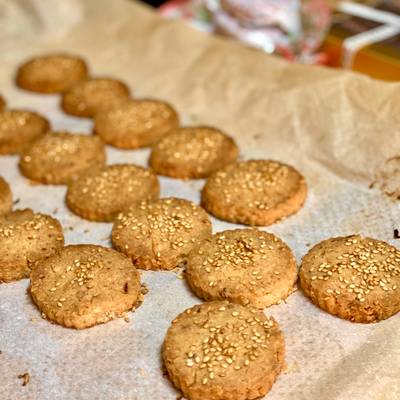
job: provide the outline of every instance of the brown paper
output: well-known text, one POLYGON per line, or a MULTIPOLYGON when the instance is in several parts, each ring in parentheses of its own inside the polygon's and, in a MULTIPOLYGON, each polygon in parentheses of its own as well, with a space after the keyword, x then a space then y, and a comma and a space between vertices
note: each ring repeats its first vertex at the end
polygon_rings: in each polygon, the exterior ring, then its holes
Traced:
MULTIPOLYGON (((306 176, 310 194, 304 207, 298 214, 265 229, 279 235, 291 246, 299 262, 311 245, 327 237, 359 233, 396 243, 392 230, 400 226, 399 205, 369 185, 386 159, 398 155, 400 148, 400 84, 379 82, 354 73, 290 64, 239 44, 195 31, 182 22, 162 20, 148 9, 134 2, 97 0, 58 2, 50 0, 13 1, 0 3, 1 91, 11 107, 32 108, 49 116, 55 128, 91 132, 91 121, 64 116, 58 107, 59 97, 29 94, 15 88, 13 79, 17 64, 32 55, 60 50, 78 53, 87 58, 93 74, 119 77, 128 83, 137 97, 154 97, 168 100, 177 107, 186 124, 213 124, 234 136, 240 145, 242 158, 273 158, 293 164, 306 176)), ((130 323, 120 320, 82 331, 66 329, 43 320, 27 293, 28 280, 0 285, 0 399, 26 400, 69 399, 145 400, 174 400, 178 393, 163 375, 159 349, 171 320, 187 307, 200 302, 173 272, 142 272, 142 278, 150 290, 141 307, 130 315, 130 323), (17 376, 27 371, 31 380, 25 387, 17 376)), ((280 376, 267 398, 271 400, 400 400, 400 315, 377 324, 363 325, 341 320, 318 309, 298 290, 284 304, 267 309, 281 324, 287 344, 287 371, 280 376)), ((15 156, 2 156, 0 160, 0 173, 10 182, 19 206, 54 214, 64 224, 67 243, 94 243, 109 245, 110 224, 90 223, 71 214, 63 204, 65 188, 29 184, 19 173, 15 156)), ((161 178, 162 196, 175 195, 198 201, 203 181, 183 181, 161 178)), ((124 151, 108 148, 108 162, 133 162, 146 165, 149 150, 124 151)), ((214 232, 236 226, 213 219, 214 232)))

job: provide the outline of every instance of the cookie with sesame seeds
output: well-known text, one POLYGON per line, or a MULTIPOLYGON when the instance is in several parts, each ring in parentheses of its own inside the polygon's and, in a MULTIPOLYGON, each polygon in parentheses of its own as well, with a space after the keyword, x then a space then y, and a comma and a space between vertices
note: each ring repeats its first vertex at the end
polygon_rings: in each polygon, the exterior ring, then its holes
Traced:
POLYGON ((6 107, 6 103, 3 97, 0 94, 0 112, 3 112, 6 107))
POLYGON ((212 173, 236 161, 239 153, 239 150, 234 140, 221 131, 212 127, 201 126, 197 127, 191 127, 179 128, 163 138, 153 146, 150 158, 149 163, 156 173, 176 178, 187 179, 193 179, 204 178, 208 176, 212 173))
POLYGON ((78 83, 73 86, 67 91, 62 96, 61 106, 65 113, 80 117, 94 117, 95 114, 101 111, 105 111, 122 102, 120 101, 127 100, 130 96, 130 91, 126 84, 118 80, 109 78, 92 78, 78 83))
POLYGON ((211 235, 211 223, 206 212, 202 208, 187 200, 175 198, 165 198, 151 202, 145 202, 122 213, 115 220, 112 232, 112 242, 115 248, 129 256, 136 267, 144 269, 161 270, 170 270, 185 262, 188 254, 192 248, 211 235))
POLYGON ((188 257, 185 276, 189 285, 198 296, 206 301, 215 300, 228 300, 232 302, 262 308, 279 303, 294 291, 294 285, 297 279, 297 270, 295 258, 291 250, 283 241, 273 234, 253 229, 238 229, 220 232, 207 239, 203 240, 198 246, 191 251, 188 257))
POLYGON ((8 213, 12 208, 13 202, 12 197, 12 193, 9 185, 5 179, 0 176, 0 215, 8 213))
POLYGON ((283 368, 285 347, 283 334, 275 321, 255 309, 223 301, 216 301, 194 306, 180 314, 172 323, 165 338, 162 351, 163 360, 169 376, 174 385, 190 400, 247 400, 260 398, 268 392, 283 368))
POLYGON ((31 281, 30 293, 34 301, 46 319, 69 328, 83 329, 112 320, 119 317, 124 317, 126 312, 135 308, 141 298, 141 287, 139 274, 128 257, 114 250, 100 246, 83 244, 85 245, 70 245, 65 247, 58 253, 47 259, 37 263, 32 270, 30 277, 31 281))
POLYGON ((400 311, 400 251, 386 242, 358 235, 338 237, 325 240, 314 246, 303 258, 299 274, 301 288, 314 304, 331 314, 354 322, 369 323, 386 319, 400 311))
POLYGON ((286 164, 270 160, 250 160, 232 164, 216 172, 209 177, 202 191, 202 206, 209 212, 218 218, 231 222, 256 226, 269 225, 299 211, 305 201, 307 193, 307 187, 303 176, 294 168, 286 164))
POLYGON ((20 66, 17 73, 16 80, 16 85, 25 90, 46 94, 61 93, 67 90, 78 82, 87 78, 88 70, 86 63, 83 59, 75 55, 63 54, 52 54, 33 58, 27 61, 20 66))
POLYGON ((106 156, 104 144, 100 138, 81 134, 64 132, 50 132, 39 139, 21 153, 19 164, 20 169, 23 175, 32 180, 47 184, 66 184, 88 170, 101 167, 105 164, 106 156))
POLYGON ((179 123, 179 119, 178 115, 171 105, 163 101, 147 99, 141 100, 133 100, 116 106, 108 111, 100 112, 95 116, 94 123, 94 133, 101 137, 105 142, 113 146, 125 149, 132 149, 150 146, 167 134, 178 127, 179 123))
POLYGON ((9 282, 29 277, 29 273, 35 262, 53 255, 61 249, 64 243, 63 229, 60 223, 55 219, 45 214, 35 213, 30 209, 24 209, 11 212, 0 217, 0 282, 9 282))
POLYGON ((140 204, 143 200, 156 200, 159 196, 159 183, 157 177, 151 170, 131 164, 115 164, 91 171, 82 175, 75 180, 69 183, 66 198, 66 202, 71 211, 83 218, 94 221, 112 222, 119 213, 136 204, 140 204))
POLYGON ((14 154, 19 152, 29 145, 30 143, 44 135, 49 130, 50 126, 48 120, 42 116, 34 112, 22 110, 11 110, 0 113, 0 154, 14 154))

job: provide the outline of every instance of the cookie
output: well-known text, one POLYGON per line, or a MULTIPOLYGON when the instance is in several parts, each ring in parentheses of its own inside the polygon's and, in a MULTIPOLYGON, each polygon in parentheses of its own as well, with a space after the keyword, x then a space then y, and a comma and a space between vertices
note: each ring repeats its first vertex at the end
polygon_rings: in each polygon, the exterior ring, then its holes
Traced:
POLYGON ((81 176, 69 184, 66 196, 66 202, 71 211, 85 219, 96 221, 112 222, 117 215, 124 210, 136 204, 140 204, 144 200, 150 200, 157 199, 159 195, 159 183, 157 178, 152 171, 132 164, 118 164, 107 166, 95 171, 91 171, 81 176))
POLYGON ((93 117, 97 112, 106 111, 116 105, 118 105, 121 101, 126 100, 130 97, 130 91, 126 84, 118 80, 107 78, 93 78, 77 83, 62 95, 61 108, 68 114, 80 117, 93 117))
POLYGON ((0 282, 9 282, 29 277, 30 270, 36 261, 46 258, 54 254, 60 250, 64 243, 63 230, 59 222, 55 219, 47 215, 39 213, 35 213, 29 209, 14 211, 0 217, 0 282))
POLYGON ((32 180, 47 184, 66 184, 70 181, 77 178, 81 174, 90 169, 103 166, 106 158, 105 147, 100 138, 93 136, 63 132, 51 132, 36 141, 29 147, 22 152, 19 164, 21 172, 27 177, 32 180))
POLYGON ((195 306, 180 314, 173 322, 167 333, 163 346, 162 355, 169 377, 175 386, 180 389, 189 400, 243 400, 256 399, 264 395, 269 391, 283 367, 285 349, 284 338, 277 323, 272 319, 254 309, 222 301, 217 301, 195 306))
POLYGON ((19 67, 16 78, 16 84, 21 88, 29 91, 47 94, 57 93, 61 93, 71 88, 74 84, 87 78, 88 73, 88 69, 84 60, 77 56, 64 54, 55 54, 32 58, 19 67))
POLYGON ((179 123, 179 118, 175 110, 167 103, 155 100, 136 100, 124 103, 106 112, 99 112, 94 119, 94 133, 98 135, 107 143, 116 147, 127 149, 132 149, 149 146, 156 142, 162 137, 178 127, 179 123))
POLYGON ((306 198, 307 188, 305 181, 301 174, 291 166, 276 161, 266 160, 250 160, 229 165, 223 169, 216 172, 209 177, 202 191, 202 204, 205 209, 215 216, 223 220, 250 225, 269 225, 298 211, 302 206, 306 198))
POLYGON ((13 202, 12 197, 12 193, 9 185, 5 179, 0 176, 0 215, 8 213, 12 208, 13 202))
POLYGON ((317 306, 331 314, 355 322, 368 323, 386 319, 400 311, 400 251, 387 243, 374 239, 357 235, 338 237, 325 240, 314 246, 303 258, 299 273, 300 283, 304 292, 317 306))
POLYGON ((185 276, 189 285, 198 296, 206 301, 215 300, 228 300, 235 303, 263 308, 280 302, 293 292, 294 285, 297 279, 297 273, 296 262, 291 250, 284 242, 273 234, 252 229, 238 229, 216 233, 212 238, 203 240, 188 256, 185 276))
POLYGON ((124 316, 126 312, 136 307, 141 294, 141 287, 139 274, 126 256, 114 250, 94 245, 71 245, 65 247, 57 254, 35 265, 30 276, 31 280, 30 293, 34 301, 40 310, 48 320, 69 328, 83 329, 124 316))
POLYGON ((180 128, 163 138, 153 146, 149 162, 156 173, 176 178, 189 179, 205 178, 214 172, 236 161, 239 151, 237 146, 234 140, 219 130, 209 127, 194 127, 180 128))
POLYGON ((4 111, 6 107, 6 103, 3 97, 0 94, 0 113, 4 111))
POLYGON ((13 110, 0 113, 0 154, 14 154, 19 152, 22 150, 32 142, 45 134, 50 128, 48 120, 42 116, 34 112, 21 110, 13 110))
POLYGON ((202 240, 211 236, 211 223, 206 212, 200 207, 189 201, 175 198, 166 198, 151 202, 143 202, 140 206, 133 207, 118 216, 114 223, 112 234, 112 242, 115 248, 129 256, 136 267, 144 269, 163 270, 170 270, 185 262, 189 251, 202 240))

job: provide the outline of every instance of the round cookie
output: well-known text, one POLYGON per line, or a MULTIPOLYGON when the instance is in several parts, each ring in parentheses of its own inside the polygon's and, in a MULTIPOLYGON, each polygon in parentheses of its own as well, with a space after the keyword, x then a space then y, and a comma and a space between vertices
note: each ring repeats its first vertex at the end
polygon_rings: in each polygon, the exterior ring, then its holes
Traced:
POLYGON ((149 162, 156 173, 176 178, 187 179, 194 179, 207 177, 212 173, 236 161, 239 153, 239 150, 234 140, 219 130, 209 127, 201 127, 194 127, 180 128, 163 138, 153 146, 149 162))
POLYGON ((29 277, 30 270, 36 261, 46 258, 54 254, 60 250, 64 244, 63 229, 59 222, 55 219, 47 215, 39 213, 35 213, 29 209, 14 211, 0 217, 0 282, 9 282, 29 277))
POLYGON ((217 233, 209 239, 203 240, 188 256, 185 276, 189 285, 198 296, 206 301, 215 300, 228 300, 235 303, 263 308, 278 303, 286 298, 293 290, 297 277, 297 271, 295 259, 289 247, 280 239, 273 234, 253 229, 238 229, 217 233))
POLYGON ((36 264, 32 270, 30 291, 32 298, 46 318, 51 321, 69 328, 84 329, 122 316, 137 305, 141 292, 140 276, 128 258, 114 250, 94 245, 71 245, 65 247, 57 254, 36 264))
POLYGON ((68 114, 81 117, 93 117, 97 112, 106 111, 116 105, 120 104, 122 100, 127 100, 130 96, 129 88, 122 82, 118 80, 107 78, 93 78, 78 83, 65 92, 62 97, 61 108, 68 114))
POLYGON ((129 256, 136 267, 144 269, 163 270, 170 270, 185 262, 189 251, 202 240, 211 236, 211 223, 206 212, 200 207, 189 201, 175 198, 166 198, 151 202, 143 202, 140 206, 133 207, 118 216, 114 223, 112 234, 112 241, 115 248, 129 256))
POLYGON ((3 112, 4 111, 6 107, 6 103, 3 97, 0 94, 0 112, 3 112))
POLYGON ((51 132, 36 141, 29 147, 22 152, 19 164, 20 169, 23 174, 30 179, 47 184, 65 184, 72 180, 89 169, 103 166, 106 158, 105 147, 100 138, 93 136, 63 132, 51 132))
POLYGON ((202 204, 205 209, 215 216, 223 220, 250 225, 269 225, 298 211, 304 203, 307 192, 307 187, 304 179, 300 173, 291 166, 276 161, 266 160, 250 160, 229 165, 223 169, 216 172, 209 177, 202 191, 202 204))
POLYGON ((150 200, 157 199, 159 195, 159 183, 157 178, 152 171, 132 164, 118 164, 107 166, 95 171, 91 171, 81 176, 69 184, 66 196, 66 202, 69 208, 76 214, 88 220, 110 222, 121 212, 126 209, 145 200, 150 200))
POLYGON ((147 99, 131 101, 121 104, 106 112, 100 112, 95 116, 94 125, 94 133, 98 135, 107 143, 116 147, 127 149, 132 149, 149 146, 156 142, 162 137, 178 127, 179 123, 179 118, 175 110, 168 103, 160 101, 147 99))
POLYGON ((50 128, 48 120, 42 116, 34 112, 19 110, 12 110, 0 113, 0 154, 14 154, 19 152, 32 142, 46 133, 50 128))
POLYGON ((64 54, 56 54, 37 57, 29 60, 20 66, 17 73, 16 80, 17 85, 21 88, 29 91, 48 94, 65 92, 76 83, 85 79, 88 74, 88 69, 84 60, 77 56, 64 54))
POLYGON ((303 290, 313 303, 329 313, 354 322, 368 323, 386 319, 400 311, 400 251, 387 243, 374 239, 357 235, 333 238, 325 240, 314 246, 303 258, 299 274, 300 283, 303 290))
POLYGON ((189 400, 247 400, 260 398, 269 391, 283 367, 285 349, 284 338, 277 323, 271 318, 266 317, 263 313, 251 308, 222 301, 217 301, 195 306, 180 314, 173 322, 167 333, 163 346, 162 355, 169 376, 176 387, 180 389, 189 400))
POLYGON ((8 213, 12 208, 13 202, 12 197, 12 193, 9 185, 5 179, 3 179, 0 175, 0 215, 8 213))

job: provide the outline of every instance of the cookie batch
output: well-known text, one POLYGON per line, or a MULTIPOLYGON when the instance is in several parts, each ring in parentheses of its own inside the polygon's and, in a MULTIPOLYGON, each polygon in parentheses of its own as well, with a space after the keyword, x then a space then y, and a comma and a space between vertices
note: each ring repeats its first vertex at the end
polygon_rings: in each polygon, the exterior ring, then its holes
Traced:
POLYGON ((274 304, 280 304, 296 290, 297 277, 304 294, 317 306, 328 313, 350 321, 368 323, 389 318, 400 310, 400 251, 384 242, 356 235, 328 239, 314 246, 303 258, 299 271, 292 250, 277 235, 255 228, 277 223, 301 210, 307 198, 307 184, 302 174, 293 167, 276 160, 239 160, 239 149, 234 139, 220 129, 208 126, 181 126, 181 119, 172 105, 161 100, 135 98, 126 83, 112 77, 92 77, 85 61, 76 55, 56 54, 34 58, 21 65, 17 72, 16 83, 21 89, 43 94, 60 94, 60 108, 67 114, 94 120, 92 134, 53 131, 47 118, 30 110, 9 110, 5 99, 0 96, 0 154, 18 154, 20 173, 30 180, 41 184, 66 186, 65 202, 72 213, 89 221, 110 223, 110 237, 113 249, 91 244, 64 245, 63 227, 55 218, 29 209, 13 210, 12 186, 0 176, 0 284, 30 278, 29 293, 43 317, 49 321, 69 328, 82 329, 123 317, 141 305, 145 291, 141 284, 139 270, 168 271, 184 266, 187 285, 204 303, 185 310, 173 320, 164 340, 162 358, 170 380, 190 400, 249 400, 259 398, 268 392, 284 367, 285 342, 283 333, 275 320, 266 316, 262 310, 274 304), (200 204, 174 197, 160 198, 159 175, 179 179, 205 179, 200 204), (147 168, 131 164, 107 164, 105 148, 106 144, 123 149, 152 148, 147 168), (209 214, 222 220, 249 226, 213 233, 209 214))

